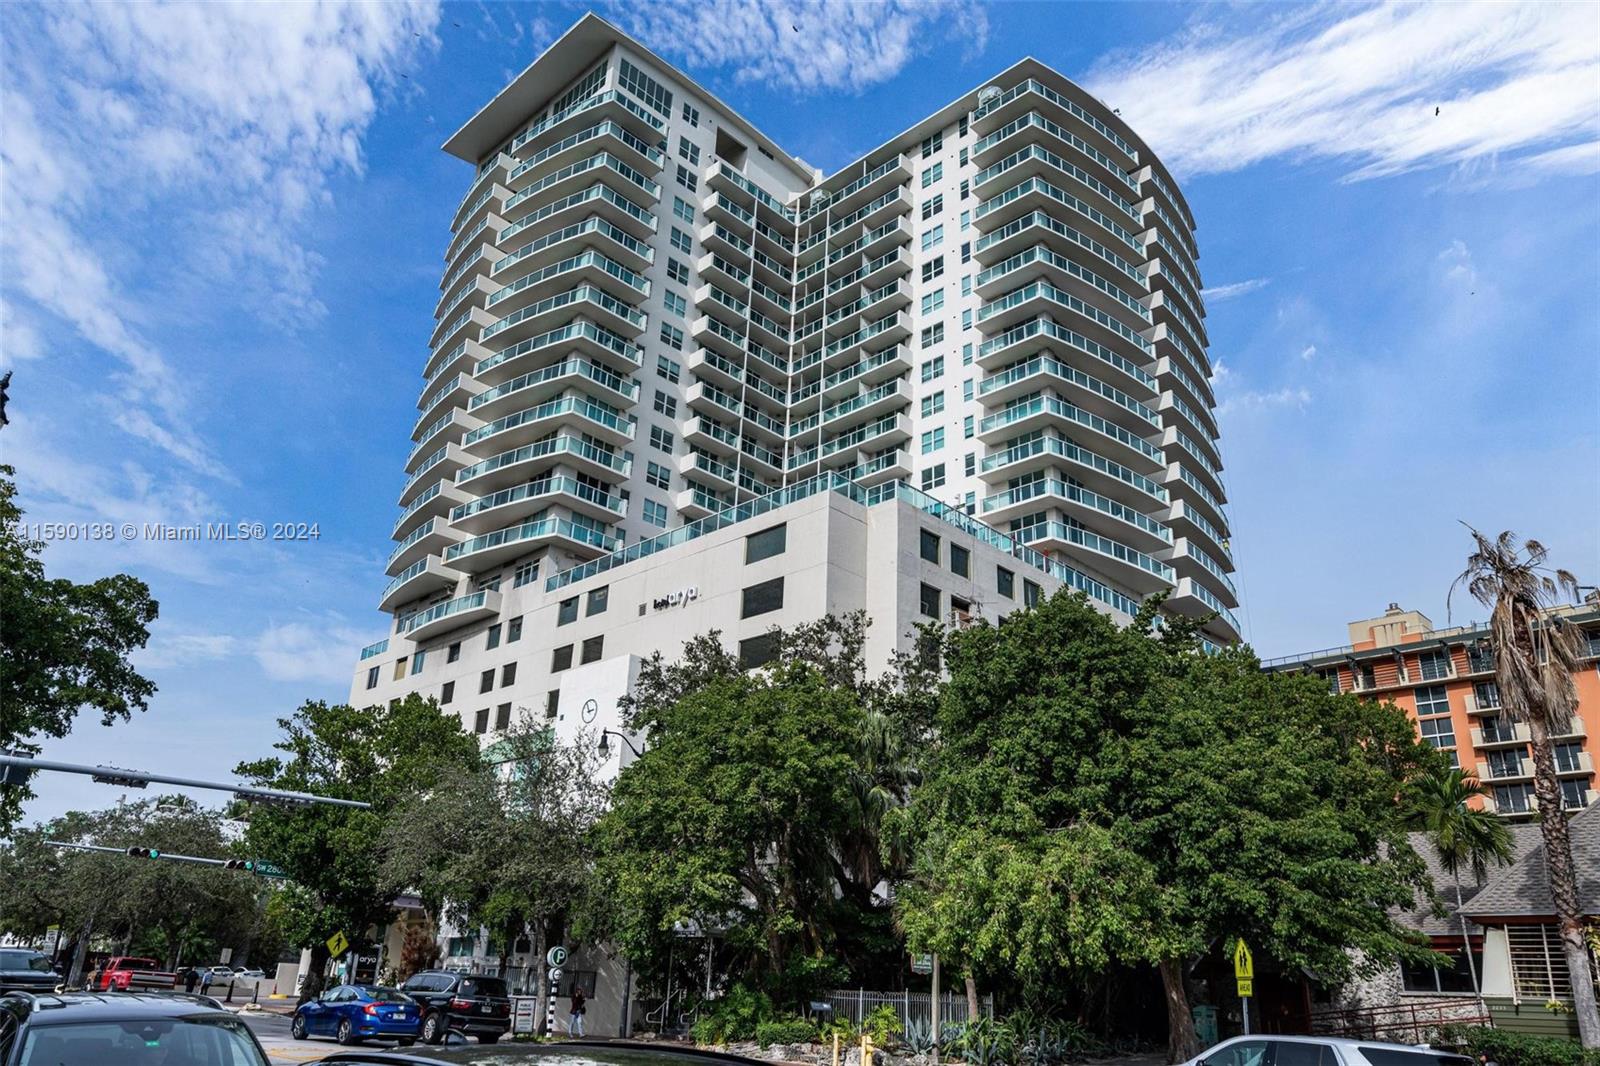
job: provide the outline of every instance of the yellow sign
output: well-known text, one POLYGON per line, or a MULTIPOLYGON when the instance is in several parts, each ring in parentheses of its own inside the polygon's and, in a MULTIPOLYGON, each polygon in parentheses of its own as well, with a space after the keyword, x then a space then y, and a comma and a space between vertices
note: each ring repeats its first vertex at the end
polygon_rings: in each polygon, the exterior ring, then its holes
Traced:
POLYGON ((1236 978, 1237 990, 1239 998, 1248 998, 1253 996, 1253 979, 1249 978, 1236 978))
MULTIPOLYGON (((1253 979, 1253 956, 1244 941, 1240 939, 1236 943, 1233 962, 1236 978, 1243 982, 1253 979)), ((1241 995, 1249 994, 1241 991, 1241 995)))
POLYGON ((331 957, 337 958, 346 952, 350 945, 346 935, 343 931, 338 931, 326 941, 331 957))

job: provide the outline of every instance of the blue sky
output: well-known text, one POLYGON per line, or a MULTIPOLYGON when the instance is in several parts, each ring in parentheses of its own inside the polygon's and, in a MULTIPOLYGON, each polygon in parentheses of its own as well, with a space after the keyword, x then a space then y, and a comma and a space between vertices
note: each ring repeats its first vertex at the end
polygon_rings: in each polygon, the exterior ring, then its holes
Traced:
MULTIPOLYGON (((1600 573, 1600 7, 1503 5, 823 4, 663 2, 603 8, 805 160, 832 171, 1028 53, 1053 65, 1115 105, 1177 173, 1197 217, 1246 627, 1264 656, 1344 643, 1344 624, 1398 601, 1445 623, 1445 592, 1468 547, 1461 522, 1538 537, 1589 583, 1600 573)), ((45 555, 52 572, 82 579, 124 569, 150 582, 162 613, 141 663, 161 686, 147 715, 109 730, 87 721, 49 757, 221 776, 272 743, 276 719, 307 697, 344 698, 356 649, 385 631, 377 602, 450 218, 471 174, 438 144, 584 10, 565 6, 411 2, 361 5, 10 5, 5 35, 0 368, 16 370, 0 459, 15 466, 30 521, 316 522, 320 540, 274 544, 55 543, 45 555)), ((54 778, 30 815, 110 802, 111 789, 54 778)), ((1479 614, 1457 601, 1455 622, 1479 614)))

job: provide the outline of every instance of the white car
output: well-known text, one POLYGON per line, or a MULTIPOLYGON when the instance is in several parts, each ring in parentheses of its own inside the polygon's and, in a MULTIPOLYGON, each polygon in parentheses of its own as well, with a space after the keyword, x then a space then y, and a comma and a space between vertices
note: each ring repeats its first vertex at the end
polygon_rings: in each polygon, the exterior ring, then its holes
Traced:
POLYGON ((1183 1066, 1476 1066, 1469 1057, 1422 1046, 1315 1036, 1250 1035, 1230 1038, 1212 1046, 1183 1066))

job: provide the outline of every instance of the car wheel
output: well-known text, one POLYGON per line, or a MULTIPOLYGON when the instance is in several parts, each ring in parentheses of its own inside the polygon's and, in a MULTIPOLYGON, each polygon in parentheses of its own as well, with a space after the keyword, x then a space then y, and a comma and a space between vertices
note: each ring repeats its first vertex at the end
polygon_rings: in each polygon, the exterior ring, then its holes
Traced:
POLYGON ((438 1013, 431 1013, 425 1019, 421 1031, 421 1038, 426 1044, 437 1045, 443 1038, 445 1031, 444 1018, 438 1013))
POLYGON ((359 1039, 355 1034, 350 1019, 342 1019, 339 1024, 336 1036, 337 1042, 341 1045, 351 1045, 359 1043, 359 1039))
POLYGON ((495 1044, 501 1036, 498 1034, 485 1034, 478 1037, 480 1044, 495 1044))
POLYGON ((302 1014, 296 1013, 293 1017, 291 1023, 291 1034, 294 1039, 299 1040, 305 1040, 308 1036, 305 1018, 302 1014))

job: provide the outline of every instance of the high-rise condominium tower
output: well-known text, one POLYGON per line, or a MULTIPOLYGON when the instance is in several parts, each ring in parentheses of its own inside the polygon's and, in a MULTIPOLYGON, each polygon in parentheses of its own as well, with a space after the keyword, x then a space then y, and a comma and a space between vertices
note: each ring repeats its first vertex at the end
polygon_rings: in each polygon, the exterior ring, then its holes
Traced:
POLYGON ((615 725, 614 700, 630 683, 638 658, 714 628, 752 664, 771 652, 770 627, 863 608, 874 619, 869 654, 881 663, 920 619, 995 618, 1065 584, 1121 619, 1159 591, 1169 612, 1200 617, 1219 643, 1239 636, 1192 214, 1161 162, 1109 108, 1040 62, 1024 59, 831 176, 816 172, 636 41, 592 15, 581 20, 445 144, 476 171, 453 216, 381 608, 394 615, 391 636, 364 651, 352 688, 358 703, 423 691, 489 734, 520 712, 549 715, 562 731, 615 725))

